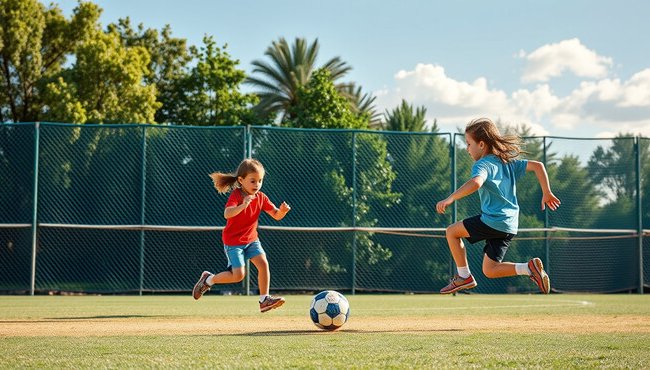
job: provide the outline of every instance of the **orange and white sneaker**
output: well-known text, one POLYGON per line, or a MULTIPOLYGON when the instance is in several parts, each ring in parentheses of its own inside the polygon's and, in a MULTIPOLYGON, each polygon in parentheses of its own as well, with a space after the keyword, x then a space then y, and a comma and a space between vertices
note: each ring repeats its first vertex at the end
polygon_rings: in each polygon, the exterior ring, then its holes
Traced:
POLYGON ((461 290, 471 289, 477 286, 477 284, 472 274, 468 278, 463 278, 456 274, 454 275, 449 284, 440 290, 440 294, 447 294, 454 293, 461 290))
POLYGON ((211 287, 206 282, 207 278, 209 277, 211 273, 207 271, 204 271, 201 275, 198 281, 195 285, 192 292, 193 296, 194 299, 197 300, 201 298, 205 292, 207 292, 211 287))
POLYGON ((284 304, 286 300, 282 297, 277 297, 268 295, 262 302, 259 303, 260 309, 262 313, 266 312, 272 309, 278 308, 284 304))
POLYGON ((550 292, 550 280, 547 274, 544 270, 542 261, 538 258, 532 258, 528 263, 528 268, 530 269, 531 273, 530 279, 536 283, 542 293, 547 294, 550 292))

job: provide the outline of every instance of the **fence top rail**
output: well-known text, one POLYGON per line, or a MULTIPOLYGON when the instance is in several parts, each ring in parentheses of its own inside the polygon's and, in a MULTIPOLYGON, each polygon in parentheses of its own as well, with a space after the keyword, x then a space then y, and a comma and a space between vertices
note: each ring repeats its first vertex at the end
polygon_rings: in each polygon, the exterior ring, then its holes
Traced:
MULTIPOLYGON (((108 127, 113 128, 118 127, 122 128, 129 127, 173 128, 194 129, 207 129, 212 130, 217 129, 245 129, 247 126, 208 126, 186 125, 179 125, 162 123, 158 124, 142 123, 121 123, 99 124, 86 124, 55 122, 40 122, 19 122, 15 123, 7 122, 0 122, 0 126, 25 126, 36 125, 59 126, 84 127, 108 127)), ((464 132, 420 132, 398 131, 363 129, 338 129, 316 128, 301 128, 285 127, 265 125, 251 125, 247 127, 254 129, 321 132, 367 133, 397 135, 416 135, 447 136, 454 140, 456 136, 464 136, 464 132)), ((647 140, 650 138, 642 135, 611 137, 582 137, 552 136, 526 136, 521 139, 544 139, 589 140, 597 141, 619 139, 633 139, 637 138, 647 140)))
POLYGON ((552 227, 548 228, 520 228, 519 231, 528 232, 559 232, 563 231, 568 232, 594 233, 610 233, 629 234, 633 234, 637 233, 638 229, 584 229, 578 228, 556 227, 552 227))
MULTIPOLYGON (((222 230, 224 226, 194 226, 172 225, 149 225, 145 224, 111 225, 75 224, 53 223, 39 223, 38 227, 55 228, 101 229, 142 230, 158 230, 181 231, 222 230)), ((402 231, 423 232, 444 232, 447 228, 414 228, 392 227, 312 227, 306 226, 302 227, 292 226, 277 226, 259 225, 258 229, 269 230, 308 231, 354 231, 377 232, 398 232, 402 231)), ((627 234, 635 234, 639 231, 635 229, 588 229, 557 227, 551 227, 549 228, 520 228, 518 232, 563 232, 596 233, 627 234)), ((32 224, 0 224, 0 228, 8 228, 31 227, 32 224)), ((642 231, 645 235, 650 233, 650 229, 645 229, 642 231)))
POLYGON ((353 133, 387 134, 390 135, 414 135, 437 136, 446 136, 451 137, 451 133, 441 132, 421 132, 399 131, 378 130, 366 129, 338 129, 316 128, 295 128, 291 127, 269 126, 251 126, 251 129, 256 130, 288 131, 309 132, 325 132, 330 133, 334 132, 353 133))
POLYGON ((4 125, 7 126, 32 126, 36 125, 47 126, 72 127, 103 128, 131 128, 136 127, 157 128, 161 129, 170 128, 192 129, 197 130, 197 129, 218 130, 232 130, 237 129, 244 130, 247 126, 207 126, 185 125, 161 124, 149 124, 127 123, 119 124, 121 123, 99 124, 78 124, 72 123, 50 122, 22 122, 18 123, 0 123, 0 127, 4 125))
MULTIPOLYGON (((631 136, 609 137, 597 137, 599 138, 591 137, 579 137, 557 136, 522 136, 521 139, 555 139, 578 140, 600 141, 613 140, 621 140, 619 139, 634 140, 635 138, 644 139, 650 139, 650 137, 640 136, 631 136)), ((458 136, 465 136, 465 133, 459 132, 455 132, 457 133, 453 133, 454 139, 458 136)))

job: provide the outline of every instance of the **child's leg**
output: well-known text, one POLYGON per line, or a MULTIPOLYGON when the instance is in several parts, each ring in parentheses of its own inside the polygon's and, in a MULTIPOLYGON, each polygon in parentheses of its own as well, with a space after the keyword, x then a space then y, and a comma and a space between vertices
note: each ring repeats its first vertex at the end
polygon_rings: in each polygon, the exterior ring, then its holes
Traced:
POLYGON ((270 271, 267 259, 265 254, 261 254, 254 257, 250 260, 255 266, 258 272, 258 286, 260 295, 268 295, 269 291, 270 283, 270 271))
POLYGON ((477 286, 477 284, 469 269, 466 250, 462 238, 466 238, 470 236, 463 222, 459 221, 449 226, 446 230, 446 236, 451 253, 457 268, 458 274, 453 277, 448 285, 439 290, 441 294, 450 294, 460 290, 471 289, 477 286))
POLYGON ((512 276, 517 275, 515 267, 515 263, 507 262, 498 262, 493 260, 485 253, 484 256, 482 267, 484 275, 489 278, 498 278, 512 276))
POLYGON ((268 261, 265 253, 254 256, 250 259, 257 269, 258 273, 258 286, 260 295, 260 299, 259 303, 261 312, 266 312, 272 309, 278 308, 284 304, 285 299, 282 297, 273 296, 269 295, 270 281, 270 271, 268 261))
POLYGON ((206 281, 207 284, 211 286, 215 284, 223 284, 234 283, 242 281, 245 276, 245 267, 237 267, 230 270, 223 271, 217 274, 210 276, 206 281))
POLYGON ((468 266, 467 255, 466 250, 462 239, 470 236, 464 225, 462 221, 459 221, 449 226, 446 230, 446 238, 455 263, 458 268, 465 268, 468 266))
POLYGON ((222 284, 233 283, 241 281, 245 275, 245 267, 233 267, 228 270, 223 271, 215 275, 207 271, 204 271, 192 290, 193 298, 196 300, 200 299, 214 284, 222 284))

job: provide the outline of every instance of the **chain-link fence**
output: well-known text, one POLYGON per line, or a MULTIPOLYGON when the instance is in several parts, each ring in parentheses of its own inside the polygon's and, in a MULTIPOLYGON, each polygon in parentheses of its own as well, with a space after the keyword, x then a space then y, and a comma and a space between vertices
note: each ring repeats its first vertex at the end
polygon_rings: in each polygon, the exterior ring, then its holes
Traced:
MULTIPOLYGON (((447 224, 481 212, 477 194, 455 203, 452 210, 441 216, 435 212, 435 204, 468 179, 473 160, 466 154, 462 134, 293 129, 273 127, 191 127, 136 125, 81 125, 42 123, 0 125, 0 178, 4 189, 0 193, 0 292, 67 291, 97 293, 138 292, 189 292, 202 270, 221 271, 226 265, 220 240, 226 196, 216 194, 208 174, 215 171, 233 172, 242 159, 251 156, 264 163, 266 174, 263 191, 277 204, 287 200, 293 210, 279 223, 264 214, 260 219, 260 237, 270 263, 272 290, 309 291, 329 288, 347 291, 434 292, 445 285, 454 267, 443 231, 447 224)), ((554 192, 563 202, 558 212, 541 211, 541 189, 532 173, 519 180, 520 232, 506 255, 506 261, 523 262, 536 255, 543 259, 556 292, 592 292, 637 291, 650 281, 650 248, 641 225, 650 225, 650 165, 649 138, 581 139, 546 137, 524 139, 525 157, 545 162, 554 192)), ((482 293, 535 292, 537 287, 524 277, 486 279, 481 275, 482 245, 468 245, 469 264, 480 285, 473 291, 482 293)), ((247 281, 213 288, 222 292, 244 293, 256 289, 257 273, 252 267, 247 281)))

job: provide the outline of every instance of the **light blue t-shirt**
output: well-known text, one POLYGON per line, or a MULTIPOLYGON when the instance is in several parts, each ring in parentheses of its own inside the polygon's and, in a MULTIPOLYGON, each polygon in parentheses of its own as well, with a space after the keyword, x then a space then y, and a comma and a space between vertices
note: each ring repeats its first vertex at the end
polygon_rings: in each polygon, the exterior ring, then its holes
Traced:
POLYGON ((499 158, 494 155, 490 154, 476 161, 472 168, 471 178, 479 176, 485 180, 481 187, 478 191, 481 202, 481 221, 492 228, 510 234, 516 234, 518 229, 518 222, 519 208, 516 193, 516 180, 525 174, 528 161, 521 159, 514 159, 507 163, 503 163, 499 158))

